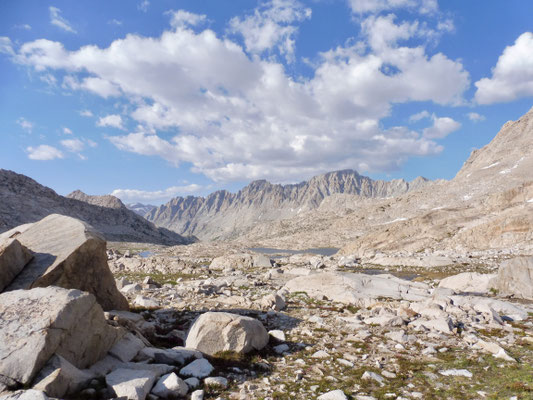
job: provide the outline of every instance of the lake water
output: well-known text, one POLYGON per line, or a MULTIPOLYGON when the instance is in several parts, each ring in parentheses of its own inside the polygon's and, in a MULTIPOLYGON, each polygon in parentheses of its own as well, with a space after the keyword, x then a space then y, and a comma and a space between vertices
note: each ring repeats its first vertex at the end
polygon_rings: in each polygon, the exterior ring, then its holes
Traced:
POLYGON ((143 258, 145 258, 153 256, 155 254, 151 251, 150 251, 146 250, 148 251, 143 251, 138 253, 139 256, 143 258))
POLYGON ((259 247, 257 248, 249 248, 248 250, 260 253, 272 255, 277 255, 284 256, 282 255, 304 254, 304 253, 320 255, 325 256, 332 256, 338 252, 339 248, 327 248, 329 247, 321 248, 312 248, 301 250, 282 249, 268 248, 259 247))

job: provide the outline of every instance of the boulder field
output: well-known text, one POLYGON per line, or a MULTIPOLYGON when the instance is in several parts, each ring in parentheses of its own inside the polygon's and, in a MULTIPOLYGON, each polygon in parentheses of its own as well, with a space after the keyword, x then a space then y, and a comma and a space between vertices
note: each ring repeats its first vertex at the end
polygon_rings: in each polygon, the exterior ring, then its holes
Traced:
POLYGON ((305 254, 271 258, 242 249, 229 249, 221 245, 166 248, 152 246, 148 257, 141 257, 135 245, 119 244, 121 250, 109 248, 93 228, 71 217, 51 215, 36 223, 19 227, 0 236, 0 281, 5 286, 0 296, 0 399, 177 399, 355 399, 359 400, 437 398, 528 398, 533 361, 533 308, 531 292, 531 259, 495 260, 483 269, 475 262, 436 266, 369 266, 349 255, 327 257, 305 254))

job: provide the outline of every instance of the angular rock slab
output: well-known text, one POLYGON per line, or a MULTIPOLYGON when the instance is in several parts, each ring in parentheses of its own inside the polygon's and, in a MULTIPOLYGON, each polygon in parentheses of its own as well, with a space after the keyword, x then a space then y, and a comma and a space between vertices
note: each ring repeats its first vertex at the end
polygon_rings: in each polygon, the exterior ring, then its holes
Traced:
POLYGON ((118 397, 127 397, 128 400, 144 400, 149 393, 156 379, 156 375, 154 372, 147 370, 141 370, 125 369, 121 368, 114 371, 106 376, 106 382, 109 389, 111 391, 118 397))
POLYGON ((128 303, 124 296, 118 291, 112 274, 107 263, 106 242, 92 227, 77 219, 57 214, 52 214, 32 225, 16 236, 17 240, 34 253, 34 258, 5 290, 28 289, 38 287, 57 286, 69 289, 79 289, 93 294, 104 310, 128 310, 128 303))
POLYGON ((89 382, 94 378, 94 375, 86 371, 80 370, 60 356, 54 355, 39 373, 36 378, 33 385, 33 390, 40 390, 44 392, 49 396, 56 398, 64 398, 65 395, 69 395, 81 390, 89 382))
POLYGON ((239 353, 247 353, 253 350, 260 350, 268 344, 269 338, 268 333, 260 321, 252 318, 224 312, 206 312, 199 317, 191 327, 186 340, 186 347, 197 349, 206 354, 213 355, 219 352, 226 351, 233 351, 239 353))
POLYGON ((533 300, 533 257, 519 257, 503 262, 498 271, 498 275, 495 281, 495 288, 503 295, 511 295, 518 298, 528 299, 533 300))
POLYGON ((326 272, 297 278, 293 279, 286 283, 285 287, 291 292, 306 292, 310 297, 319 298, 325 297, 333 301, 348 304, 357 304, 362 300, 370 298, 377 298, 381 297, 402 300, 417 301, 427 299, 429 295, 429 287, 422 283, 412 282, 401 279, 388 274, 376 275, 370 275, 354 273, 326 272))
POLYGON ((31 260, 33 256, 29 250, 25 247, 16 239, 7 239, 1 240, 0 238, 0 293, 4 290, 23 269, 27 263, 31 260))
POLYGON ((55 287, 48 287, 29 290, 17 290, 0 294, 0 374, 12 379, 21 384, 28 384, 47 362, 53 354, 59 355, 78 368, 85 368, 103 358, 109 349, 122 334, 122 330, 107 325, 103 311, 93 295, 76 290, 71 290, 55 287))

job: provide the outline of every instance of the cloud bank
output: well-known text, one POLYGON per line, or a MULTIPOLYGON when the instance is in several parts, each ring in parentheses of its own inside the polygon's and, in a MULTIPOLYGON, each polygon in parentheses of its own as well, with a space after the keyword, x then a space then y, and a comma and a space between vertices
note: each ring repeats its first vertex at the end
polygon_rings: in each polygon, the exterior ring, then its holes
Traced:
MULTIPOLYGON (((442 105, 456 105, 464 103, 463 94, 470 84, 470 77, 460 60, 453 60, 441 53, 429 53, 424 43, 429 35, 435 37, 448 28, 439 25, 432 29, 418 22, 397 22, 395 15, 368 15, 361 23, 361 33, 358 39, 319 54, 313 62, 313 75, 308 77, 290 75, 285 67, 294 60, 297 25, 311 17, 311 12, 296 1, 273 0, 263 4, 251 14, 231 20, 227 31, 244 41, 222 36, 207 28, 201 28, 206 17, 181 10, 169 13, 170 27, 158 37, 146 37, 130 34, 104 48, 93 45, 84 46, 76 50, 67 50, 61 42, 40 39, 22 44, 12 56, 14 60, 44 74, 53 71, 65 74, 63 86, 76 91, 86 91, 105 98, 117 96, 130 101, 128 116, 139 126, 134 132, 108 137, 119 150, 163 158, 173 165, 188 164, 193 172, 201 173, 215 181, 246 180, 264 178, 279 182, 298 180, 329 170, 354 168, 362 172, 384 172, 396 169, 410 157, 434 155, 443 149, 437 141, 459 127, 444 119, 434 120, 434 126, 422 134, 405 127, 383 127, 380 120, 389 115, 394 104, 429 101, 442 105)), ((417 0, 368 2, 352 0, 350 4, 354 13, 369 13, 397 8, 399 3, 406 7, 421 6, 420 14, 436 13, 436 1, 417 0)), ((99 118, 97 126, 126 129, 122 115, 113 114, 99 118)))

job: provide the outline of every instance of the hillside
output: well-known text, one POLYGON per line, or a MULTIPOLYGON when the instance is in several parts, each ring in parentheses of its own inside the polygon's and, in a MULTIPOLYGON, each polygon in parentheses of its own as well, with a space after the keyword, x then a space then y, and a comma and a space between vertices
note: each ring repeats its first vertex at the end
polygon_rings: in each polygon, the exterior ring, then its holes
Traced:
POLYGON ((343 247, 342 252, 346 254, 370 255, 382 252, 388 253, 399 252, 412 254, 427 251, 450 251, 463 252, 484 250, 529 253, 533 251, 533 135, 533 109, 516 121, 507 122, 493 140, 482 148, 474 151, 452 181, 437 182, 431 186, 390 199, 362 200, 354 201, 350 196, 338 195, 328 198, 316 209, 299 215, 293 218, 256 226, 240 240, 260 246, 287 248, 302 248, 324 246, 343 247))
POLYGON ((112 196, 88 196, 79 191, 74 192, 67 197, 60 196, 51 189, 40 184, 31 178, 11 171, 0 169, 0 233, 22 224, 38 221, 48 215, 54 213, 70 216, 83 220, 91 225, 104 235, 107 240, 120 241, 143 242, 172 245, 190 243, 193 239, 183 237, 169 230, 158 228, 125 207, 120 200, 112 196))

